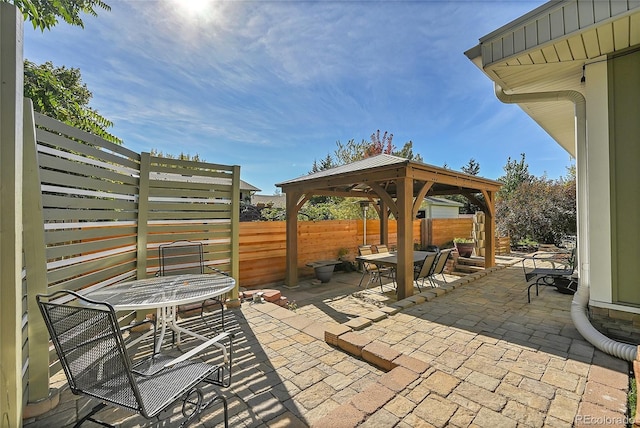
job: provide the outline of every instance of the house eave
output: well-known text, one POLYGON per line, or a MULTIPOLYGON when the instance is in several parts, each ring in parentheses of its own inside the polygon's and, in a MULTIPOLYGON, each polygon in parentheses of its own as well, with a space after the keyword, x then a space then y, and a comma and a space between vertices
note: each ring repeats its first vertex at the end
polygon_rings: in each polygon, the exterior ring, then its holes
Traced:
MULTIPOLYGON (((573 1, 564 0, 549 2, 479 39, 480 43, 463 53, 494 82, 511 94, 573 90, 584 94, 583 68, 592 63, 606 60, 609 55, 629 49, 640 44, 640 1, 627 2, 595 0, 573 1)), ((575 156, 574 112, 572 103, 545 102, 541 103, 522 103, 518 104, 528 115, 571 155, 575 156)))

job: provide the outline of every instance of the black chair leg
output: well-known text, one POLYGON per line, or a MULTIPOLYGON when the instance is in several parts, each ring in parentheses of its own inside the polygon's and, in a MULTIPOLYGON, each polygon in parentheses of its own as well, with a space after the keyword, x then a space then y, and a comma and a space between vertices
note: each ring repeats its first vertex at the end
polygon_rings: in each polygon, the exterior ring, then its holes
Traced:
POLYGON ((115 428, 115 426, 99 420, 93 418, 93 416, 107 406, 105 403, 101 402, 92 408, 90 412, 78 421, 74 426, 74 428, 80 427, 84 422, 88 420, 102 426, 111 428, 115 428))
POLYGON ((215 328, 211 327, 206 319, 205 314, 205 310, 207 306, 207 302, 211 301, 211 304, 219 305, 220 307, 221 327, 222 331, 225 331, 224 318, 224 306, 223 302, 219 299, 208 299, 203 302, 201 308, 201 318, 204 324, 210 329, 215 331, 215 328))

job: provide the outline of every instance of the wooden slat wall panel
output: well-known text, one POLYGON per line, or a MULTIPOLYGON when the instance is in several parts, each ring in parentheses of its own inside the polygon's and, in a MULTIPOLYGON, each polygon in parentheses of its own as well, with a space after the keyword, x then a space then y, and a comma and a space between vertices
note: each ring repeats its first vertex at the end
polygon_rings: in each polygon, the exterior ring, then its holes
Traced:
POLYGON ((38 159, 45 227, 46 252, 48 271, 47 278, 50 291, 58 289, 78 289, 130 275, 135 267, 135 252, 136 234, 137 206, 136 197, 138 190, 140 156, 134 152, 40 114, 36 113, 38 159))
MULTIPOLYGON (((202 241, 205 245, 205 258, 208 263, 238 276, 237 239, 239 204, 239 167, 150 157, 148 153, 139 154, 35 112, 35 127, 31 124, 31 140, 34 153, 30 155, 28 163, 33 166, 35 179, 32 194, 39 192, 44 226, 43 235, 39 235, 41 221, 27 233, 39 236, 45 247, 41 255, 30 264, 24 263, 24 304, 35 299, 36 290, 51 292, 63 289, 77 290, 100 287, 146 275, 153 275, 157 270, 157 247, 162 243, 182 239, 202 241), (42 262, 41 288, 30 284, 29 268, 42 262)), ((33 385, 41 382, 48 390, 47 369, 40 364, 33 372, 40 375, 24 377, 37 379, 36 383, 22 382, 25 393, 34 390, 33 385)), ((35 310, 24 317, 24 372, 30 373, 27 329, 37 323, 29 321, 35 310)), ((122 322, 128 322, 132 314, 123 314, 122 322)))
POLYGON ((496 254, 510 254, 511 250, 510 243, 510 237, 499 237, 497 238, 496 239, 496 254))
MULTIPOLYGON (((286 222, 242 222, 240 226, 240 286, 245 287, 259 287, 284 281, 286 266, 286 222)), ((313 275, 313 270, 305 265, 309 262, 317 260, 337 260, 340 248, 348 249, 353 259, 357 253, 357 247, 363 243, 363 220, 334 220, 336 221, 298 222, 298 267, 300 277, 308 277, 313 275)), ((380 220, 367 220, 367 244, 375 244, 380 242, 380 220)), ((389 247, 397 246, 397 222, 392 220, 389 223, 389 247)), ((421 221, 417 220, 413 222, 414 242, 420 242, 421 230, 421 221)))
POLYGON ((473 218, 462 218, 460 219, 431 219, 431 228, 432 232, 431 241, 432 245, 442 246, 451 242, 454 238, 459 237, 465 238, 470 237, 473 229, 473 218))
POLYGON ((148 208, 147 273, 152 273, 158 270, 158 249, 160 245, 180 240, 203 242, 205 264, 227 271, 231 269, 230 261, 232 257, 232 241, 231 218, 233 187, 233 168, 229 166, 151 157, 150 170, 148 208))

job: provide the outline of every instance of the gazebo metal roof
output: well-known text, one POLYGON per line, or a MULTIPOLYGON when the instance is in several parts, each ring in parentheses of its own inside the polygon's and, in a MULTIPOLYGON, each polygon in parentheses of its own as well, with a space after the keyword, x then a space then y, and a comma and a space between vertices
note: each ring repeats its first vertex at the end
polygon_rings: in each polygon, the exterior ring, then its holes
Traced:
POLYGON ((413 293, 413 269, 410 254, 413 250, 412 221, 416 216, 422 200, 427 196, 434 196, 460 194, 482 208, 486 215, 485 233, 486 237, 485 266, 493 266, 495 262, 494 225, 494 206, 495 194, 501 186, 500 182, 386 154, 381 154, 351 163, 320 171, 276 184, 286 194, 287 204, 287 269, 286 284, 294 287, 297 283, 297 212, 311 196, 322 195, 364 198, 379 202, 374 205, 381 219, 381 242, 387 242, 388 218, 391 214, 398 222, 398 298, 403 298, 413 293), (484 200, 477 198, 478 193, 484 195, 484 200))

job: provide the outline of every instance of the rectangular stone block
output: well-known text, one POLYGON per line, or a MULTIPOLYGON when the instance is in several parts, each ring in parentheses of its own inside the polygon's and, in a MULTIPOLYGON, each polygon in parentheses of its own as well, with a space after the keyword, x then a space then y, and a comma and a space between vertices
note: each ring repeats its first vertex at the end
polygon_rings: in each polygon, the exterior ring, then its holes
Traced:
POLYGON ((414 302, 416 304, 420 304, 425 302, 426 300, 427 299, 419 294, 418 295, 414 295, 407 298, 407 300, 414 302))
POLYGON ((415 306, 415 302, 411 301, 407 299, 403 299, 395 303, 394 306, 396 306, 400 308, 401 310, 404 309, 414 306, 415 306))
POLYGON ((420 296, 424 297, 426 301, 430 301, 436 298, 437 297, 437 293, 433 291, 425 291, 421 293, 420 292, 420 296))
POLYGON ((401 310, 397 307, 387 306, 383 306, 385 307, 381 307, 380 310, 390 316, 390 315, 394 315, 398 313, 401 310))
POLYGON ((370 320, 374 322, 379 321, 387 317, 387 315, 385 312, 378 310, 373 310, 373 311, 363 314, 362 317, 363 317, 370 320))
POLYGON ((346 326, 352 329, 353 330, 361 330, 371 325, 372 324, 371 320, 368 319, 363 317, 358 317, 353 319, 352 319, 345 323, 343 324, 346 326))
POLYGON ((362 349, 362 358, 366 361, 384 370, 389 371, 398 366, 393 361, 399 357, 401 353, 386 345, 376 342, 371 342, 362 349))
POLYGON ((370 339, 363 335, 353 332, 349 332, 339 336, 337 346, 341 349, 348 353, 357 357, 362 357, 362 351, 364 347, 371 343, 371 339, 370 339))
POLYGON ((327 327, 324 334, 325 342, 329 344, 334 346, 338 346, 338 337, 343 334, 352 331, 350 328, 342 324, 338 324, 336 325, 331 325, 327 327))
POLYGON ((404 355, 406 354, 402 354, 392 362, 396 365, 404 367, 415 372, 416 373, 421 374, 425 372, 430 368, 430 364, 426 362, 410 356, 404 355))

